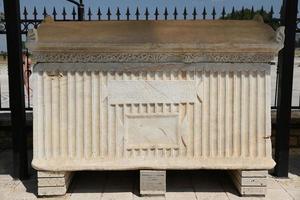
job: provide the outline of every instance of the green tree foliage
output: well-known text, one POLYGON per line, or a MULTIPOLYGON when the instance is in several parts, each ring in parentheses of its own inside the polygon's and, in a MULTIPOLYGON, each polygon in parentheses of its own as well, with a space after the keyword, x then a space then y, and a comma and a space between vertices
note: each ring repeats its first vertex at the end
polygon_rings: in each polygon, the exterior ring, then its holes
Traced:
POLYGON ((253 11, 253 9, 241 9, 243 10, 233 11, 231 12, 226 15, 221 19, 230 20, 251 20, 255 17, 253 16, 259 15, 263 17, 264 22, 268 24, 275 30, 280 26, 279 21, 274 19, 272 16, 273 16, 273 11, 267 12, 262 9, 261 10, 253 11))

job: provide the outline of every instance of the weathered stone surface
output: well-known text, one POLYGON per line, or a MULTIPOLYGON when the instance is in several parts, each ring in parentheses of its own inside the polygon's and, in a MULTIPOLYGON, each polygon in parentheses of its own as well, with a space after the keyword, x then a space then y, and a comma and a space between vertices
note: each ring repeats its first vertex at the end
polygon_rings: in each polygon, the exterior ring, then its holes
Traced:
MULTIPOLYGON (((280 48, 284 37, 282 27, 276 32, 263 23, 255 21, 226 21, 112 22, 78 22, 74 23, 54 22, 42 24, 37 31, 31 32, 28 45, 36 58, 37 64, 34 69, 34 158, 32 164, 37 170, 56 171, 99 170, 123 170, 211 169, 254 170, 271 169, 275 164, 271 156, 270 77, 270 68, 269 63, 280 48)), ((244 177, 243 172, 234 177, 242 194, 255 194, 254 187, 258 187, 257 194, 262 194, 266 183, 265 178, 253 176, 244 177)), ((39 181, 43 185, 51 185, 55 188, 63 181, 63 177, 52 177, 51 181, 39 181)), ((164 187, 162 183, 159 188, 153 188, 154 192, 164 187)))
POLYGON ((140 170, 140 193, 142 196, 165 195, 166 191, 166 171, 150 170, 140 170))
POLYGON ((38 195, 41 196, 48 196, 65 195, 73 177, 73 173, 71 172, 62 172, 38 171, 37 178, 38 178, 37 183, 38 181, 38 195))
POLYGON ((235 171, 230 171, 229 173, 231 177, 234 184, 239 192, 242 196, 264 196, 266 195, 267 185, 267 179, 266 174, 267 176, 267 171, 265 170, 237 170, 235 171))
POLYGON ((284 36, 282 28, 276 33, 267 24, 252 20, 247 21, 229 20, 224 21, 220 20, 212 21, 198 20, 200 21, 125 21, 95 22, 91 23, 81 22, 68 22, 44 23, 39 27, 37 32, 30 32, 30 36, 27 44, 34 53, 34 55, 39 62, 135 62, 207 62, 211 61, 220 62, 269 62, 272 58, 282 46, 284 36))
POLYGON ((56 178, 65 177, 66 172, 56 171, 37 171, 37 176, 40 178, 56 178))
POLYGON ((54 187, 38 187, 38 196, 61 196, 66 194, 67 190, 67 188, 63 186, 58 186, 54 187))
POLYGON ((271 132, 269 99, 270 95, 270 67, 266 64, 218 64, 208 63, 186 64, 175 70, 163 70, 165 66, 169 69, 169 64, 160 63, 159 70, 148 71, 148 63, 145 67, 141 62, 139 72, 136 67, 133 71, 123 70, 124 64, 114 64, 113 71, 100 70, 102 66, 108 64, 84 64, 80 71, 78 64, 70 71, 72 64, 68 63, 60 63, 57 68, 52 68, 55 64, 38 64, 34 73, 35 83, 35 102, 34 115, 35 146, 33 166, 41 170, 56 170, 60 171, 75 170, 143 169, 147 168, 152 169, 268 169, 274 166, 271 154, 270 136, 271 132), (45 158, 51 158, 48 162, 45 158), (40 66, 43 70, 39 71, 40 66), (81 70, 90 70, 85 72, 81 70))
POLYGON ((260 177, 264 178, 267 177, 268 172, 266 171, 268 170, 239 170, 235 171, 230 171, 237 176, 244 177, 260 177))

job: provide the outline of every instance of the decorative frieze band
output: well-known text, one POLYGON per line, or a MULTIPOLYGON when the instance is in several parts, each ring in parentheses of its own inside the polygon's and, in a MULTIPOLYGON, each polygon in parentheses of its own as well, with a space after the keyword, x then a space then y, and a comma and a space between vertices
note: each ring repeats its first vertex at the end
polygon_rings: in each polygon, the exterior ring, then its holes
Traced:
POLYGON ((218 62, 225 63, 223 62, 231 63, 235 62, 242 63, 267 63, 275 57, 272 53, 214 53, 210 52, 190 53, 136 53, 115 53, 75 52, 52 52, 44 51, 42 52, 34 52, 34 59, 42 63, 56 63, 58 62, 65 63, 69 62, 74 63, 109 63, 107 62, 126 63, 144 62, 155 63, 178 62, 190 63, 207 62, 218 62))
POLYGON ((56 62, 54 63, 39 63, 34 66, 34 71, 39 72, 48 72, 46 73, 52 76, 62 74, 60 73, 75 72, 99 72, 99 71, 115 73, 116 72, 125 72, 128 74, 134 74, 146 72, 169 72, 188 71, 194 73, 195 71, 210 72, 232 72, 251 71, 270 72, 270 65, 265 63, 200 63, 160 63, 156 64, 148 63, 104 63, 106 64, 98 63, 60 63, 56 62))

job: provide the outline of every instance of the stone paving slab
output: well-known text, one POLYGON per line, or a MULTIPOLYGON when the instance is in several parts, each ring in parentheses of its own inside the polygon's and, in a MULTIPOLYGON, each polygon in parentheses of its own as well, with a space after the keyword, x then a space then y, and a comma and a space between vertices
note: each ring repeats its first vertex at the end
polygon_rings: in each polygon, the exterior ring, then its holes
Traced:
MULTIPOLYGON (((289 178, 279 179, 269 175, 267 179, 268 184, 267 195, 265 198, 259 197, 239 197, 238 193, 233 184, 226 171, 209 170, 187 171, 167 171, 167 192, 165 197, 139 197, 138 171, 117 171, 113 172, 93 171, 76 172, 72 183, 66 195, 62 197, 38 198, 42 200, 133 200, 300 200, 300 169, 298 164, 300 161, 300 151, 291 152, 291 159, 290 166, 292 170, 289 174, 289 178)), ((30 179, 25 181, 13 180, 9 172, 9 168, 11 159, 7 159, 11 152, 0 152, 0 200, 36 200, 36 175, 34 172, 30 179)))
MULTIPOLYGON (((287 185, 292 183, 270 177, 273 182, 268 189, 266 198, 256 197, 239 197, 236 190, 228 177, 223 176, 219 177, 213 176, 210 171, 205 172, 208 176, 212 175, 211 181, 207 182, 204 175, 204 180, 199 179, 199 180, 189 187, 184 187, 180 188, 180 182, 177 182, 178 187, 167 187, 167 192, 165 197, 138 197, 136 188, 132 187, 134 185, 133 181, 128 179, 128 182, 124 181, 128 172, 118 175, 119 180, 123 181, 124 185, 120 185, 115 181, 110 181, 105 172, 79 172, 74 179, 74 181, 69 190, 67 195, 63 197, 47 198, 39 198, 42 199, 55 199, 78 200, 111 199, 109 200, 116 199, 124 200, 131 199, 170 199, 174 200, 178 199, 193 200, 251 200, 265 199, 274 200, 296 200, 300 198, 299 189, 294 189, 298 186, 291 185, 287 185), (291 188, 286 190, 281 184, 285 184, 286 188, 291 188)), ((32 200, 36 199, 35 186, 34 179, 27 181, 27 183, 18 181, 9 181, 14 183, 12 184, 8 184, 0 189, 0 199, 5 200, 32 200)), ((186 181, 190 177, 182 177, 182 181, 186 181)), ((197 176, 200 178, 203 176, 197 176)))

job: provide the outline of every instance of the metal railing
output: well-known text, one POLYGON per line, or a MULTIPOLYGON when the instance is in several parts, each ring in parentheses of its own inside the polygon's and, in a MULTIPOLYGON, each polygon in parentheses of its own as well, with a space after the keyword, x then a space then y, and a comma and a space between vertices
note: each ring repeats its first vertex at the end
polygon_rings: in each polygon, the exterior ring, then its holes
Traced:
MULTIPOLYGON (((84 19, 87 21, 98 21, 121 20, 205 20, 209 19, 213 20, 220 19, 226 20, 227 19, 251 19, 257 14, 261 14, 265 20, 265 22, 270 24, 274 28, 280 25, 280 19, 274 17, 275 12, 272 5, 268 11, 262 7, 258 10, 254 10, 254 7, 250 8, 246 8, 242 7, 239 11, 234 7, 227 9, 224 7, 220 10, 216 10, 214 6, 210 11, 206 7, 200 8, 195 7, 190 10, 183 6, 181 10, 176 7, 172 9, 166 7, 162 8, 157 7, 151 10, 146 7, 142 9, 138 7, 131 9, 128 7, 122 10, 117 7, 114 11, 109 7, 102 9, 99 7, 93 11, 89 7, 85 16, 79 13, 83 13, 83 8, 77 8, 73 7, 68 13, 66 7, 61 7, 60 12, 54 7, 49 13, 45 7, 40 13, 35 6, 29 15, 28 9, 24 7, 21 18, 21 31, 23 35, 26 35, 29 29, 38 27, 46 16, 52 16, 55 21, 72 21, 84 19)), ((26 106, 26 110, 32 110, 31 103, 31 94, 29 78, 23 80, 27 81, 25 89, 26 106)), ((1 94, 1 80, 0 78, 0 111, 10 111, 9 105, 4 107, 2 104, 3 99, 7 98, 9 94, 1 94), (5 98, 2 96, 6 95, 5 98)), ((277 109, 277 102, 278 78, 276 79, 276 87, 272 105, 272 109, 277 109)), ((0 19, 0 27, 2 27, 0 34, 6 34, 5 23, 4 19, 0 19)), ((24 76, 30 76, 31 72, 30 67, 28 64, 27 66, 23 66, 24 70, 24 76)), ((23 62, 29 64, 29 52, 24 48, 24 58, 28 60, 23 62)), ((298 93, 299 104, 296 106, 292 106, 292 109, 300 109, 300 98, 298 93)), ((298 27, 296 31, 300 33, 300 29, 298 27)), ((300 17, 297 22, 300 24, 300 17)), ((277 77, 278 77, 278 69, 277 71, 277 77)))

